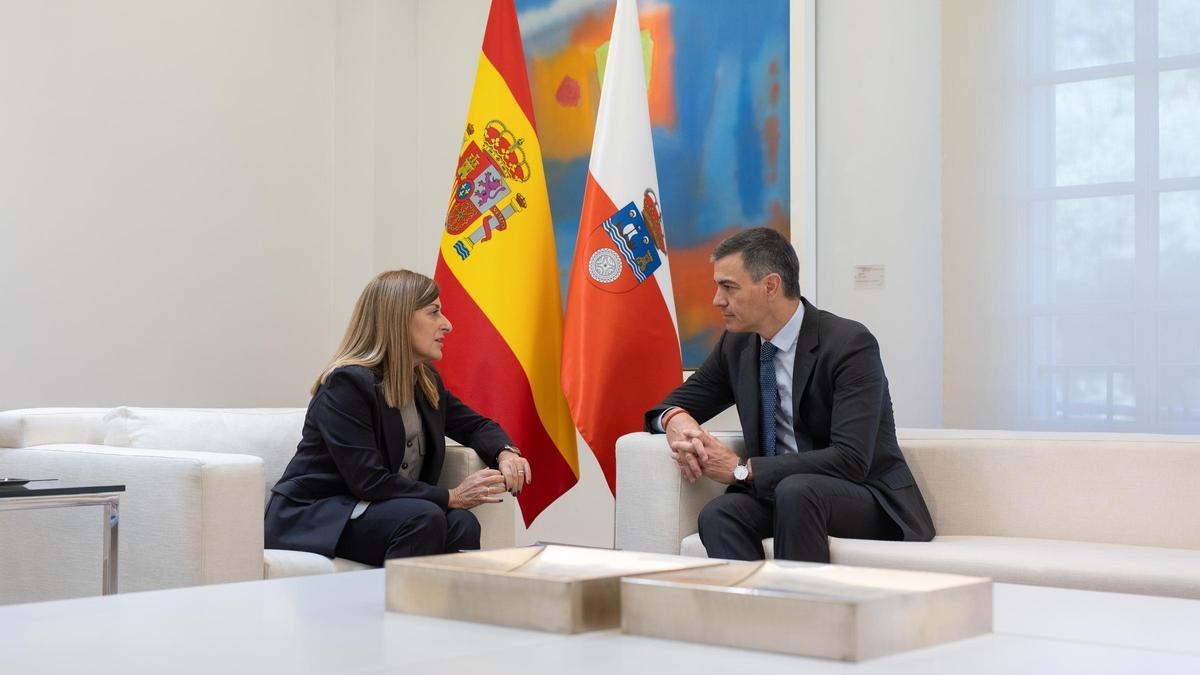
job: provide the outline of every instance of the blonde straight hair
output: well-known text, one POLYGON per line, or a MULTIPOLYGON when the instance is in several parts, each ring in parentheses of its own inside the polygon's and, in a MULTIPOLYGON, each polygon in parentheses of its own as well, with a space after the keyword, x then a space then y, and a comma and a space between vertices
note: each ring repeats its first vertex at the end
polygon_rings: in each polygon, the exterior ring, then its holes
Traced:
POLYGON ((409 326, 414 313, 436 301, 441 294, 434 280, 406 269, 381 272, 367 284, 356 303, 345 334, 335 354, 312 387, 313 395, 335 369, 352 365, 360 365, 382 373, 382 383, 386 404, 399 409, 412 401, 417 382, 428 400, 435 409, 439 402, 438 392, 428 365, 414 361, 409 326))

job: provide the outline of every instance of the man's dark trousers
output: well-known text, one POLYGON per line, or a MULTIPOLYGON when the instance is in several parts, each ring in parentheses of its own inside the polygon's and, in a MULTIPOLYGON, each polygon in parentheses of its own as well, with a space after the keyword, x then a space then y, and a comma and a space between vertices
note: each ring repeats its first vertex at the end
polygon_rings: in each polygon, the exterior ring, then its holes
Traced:
POLYGON ((742 487, 734 486, 725 494, 710 501, 701 512, 698 523, 701 539, 710 557, 739 560, 762 560, 764 556, 761 539, 774 536, 774 557, 778 559, 827 563, 831 560, 827 535, 845 538, 891 540, 901 538, 899 529, 865 486, 838 478, 816 474, 795 474, 778 482, 772 499, 759 499, 742 487), (786 516, 776 519, 777 512, 786 516))

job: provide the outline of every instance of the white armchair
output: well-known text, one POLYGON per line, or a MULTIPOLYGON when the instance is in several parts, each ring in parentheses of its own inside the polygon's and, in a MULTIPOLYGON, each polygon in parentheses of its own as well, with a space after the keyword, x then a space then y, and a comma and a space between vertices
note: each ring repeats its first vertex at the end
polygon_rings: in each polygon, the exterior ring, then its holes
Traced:
MULTIPOLYGON (((621 437, 616 446, 617 476, 615 514, 615 545, 616 549, 672 554, 681 553, 681 542, 698 531, 697 519, 702 508, 708 501, 724 492, 725 486, 705 478, 691 484, 682 479, 678 466, 671 458, 665 435, 638 433, 621 437)), ((712 432, 712 434, 741 456, 745 456, 745 445, 741 432, 712 432)))
MULTIPOLYGON (((119 589, 125 592, 339 571, 365 567, 359 563, 302 552, 263 549, 263 515, 266 495, 294 453, 303 426, 304 409, 254 409, 44 408, 0 412, 0 475, 59 478, 65 481, 122 484, 119 589)), ((0 603, 75 597, 100 593, 101 532, 98 507, 0 513, 0 603)), ((477 507, 485 549, 512 546, 515 540, 516 508, 513 500, 477 507)), ((473 451, 450 443, 440 482, 449 488, 483 464, 473 451)))

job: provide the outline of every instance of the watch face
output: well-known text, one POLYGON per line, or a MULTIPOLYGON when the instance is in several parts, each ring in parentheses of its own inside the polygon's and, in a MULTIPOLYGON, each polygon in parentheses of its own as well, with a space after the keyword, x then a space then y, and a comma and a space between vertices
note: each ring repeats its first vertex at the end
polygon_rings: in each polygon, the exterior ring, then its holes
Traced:
POLYGON ((741 481, 745 480, 748 474, 748 470, 746 466, 738 464, 740 465, 736 466, 733 472, 733 476, 735 480, 741 481))

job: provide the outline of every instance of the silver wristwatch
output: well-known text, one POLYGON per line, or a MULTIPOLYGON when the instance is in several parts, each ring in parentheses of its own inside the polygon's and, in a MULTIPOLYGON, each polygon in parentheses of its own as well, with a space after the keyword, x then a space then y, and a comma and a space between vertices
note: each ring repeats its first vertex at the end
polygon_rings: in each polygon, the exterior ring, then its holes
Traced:
POLYGON ((740 462, 734 469, 732 474, 735 481, 739 484, 744 484, 749 475, 749 471, 748 466, 744 463, 740 462))

